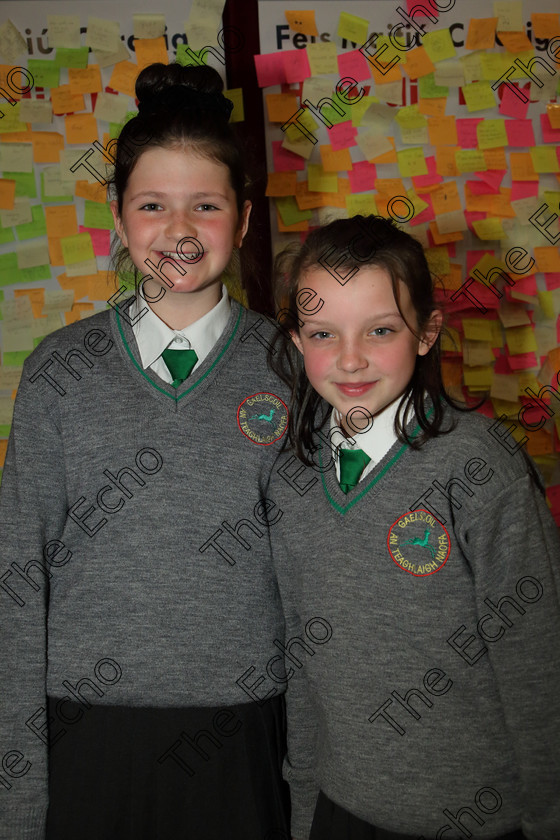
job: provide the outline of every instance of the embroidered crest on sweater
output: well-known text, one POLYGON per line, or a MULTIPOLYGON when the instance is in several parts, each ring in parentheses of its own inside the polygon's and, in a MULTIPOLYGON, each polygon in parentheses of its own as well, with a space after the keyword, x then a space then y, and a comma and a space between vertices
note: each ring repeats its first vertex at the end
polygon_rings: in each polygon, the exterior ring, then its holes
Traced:
POLYGON ((387 545, 390 556, 397 565, 405 571, 415 576, 425 576, 438 572, 445 564, 450 554, 450 538, 447 530, 434 516, 427 511, 422 509, 408 512, 400 516, 390 528, 387 539, 387 545))
POLYGON ((266 392, 259 392, 245 399, 238 408, 237 421, 240 429, 245 436, 258 445, 270 445, 282 437, 286 430, 288 421, 288 409, 284 402, 274 394, 266 392))

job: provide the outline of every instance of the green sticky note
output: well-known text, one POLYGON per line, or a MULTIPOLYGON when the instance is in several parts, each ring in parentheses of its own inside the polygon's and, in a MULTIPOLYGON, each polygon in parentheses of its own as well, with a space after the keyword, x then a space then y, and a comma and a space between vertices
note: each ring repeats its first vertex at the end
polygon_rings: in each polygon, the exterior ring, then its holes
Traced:
MULTIPOLYGON (((16 366, 21 367, 27 357, 33 351, 15 351, 11 352, 3 353, 3 364, 6 366, 16 366)), ((0 436, 9 437, 9 430, 7 434, 3 434, 0 430, 0 436)), ((7 426, 8 430, 11 427, 7 426)), ((0 429, 7 427, 0 427, 0 429)))
POLYGON ((85 199, 84 222, 84 227, 112 230, 114 226, 112 214, 109 205, 91 201, 85 199))
POLYGON ((183 66, 197 66, 206 65, 207 63, 206 57, 208 53, 204 49, 200 51, 194 50, 186 44, 181 43, 177 45, 176 56, 176 61, 183 66))
POLYGON ((363 44, 368 38, 369 21, 368 20, 346 12, 341 12, 339 19, 337 31, 338 37, 348 40, 353 43, 359 44, 363 44))
POLYGON ((85 47, 73 48, 57 48, 54 63, 59 67, 85 69, 88 65, 88 61, 89 47, 83 46, 85 47))
POLYGON ((34 79, 35 87, 40 87, 51 88, 60 86, 60 68, 53 60, 33 59, 28 59, 28 69, 34 79))
POLYGON ((448 96, 449 91, 449 87, 435 84, 434 73, 429 74, 418 79, 418 89, 420 98, 444 98, 448 96))
POLYGON ((44 211, 42 205, 32 205, 31 210, 33 221, 30 223, 26 223, 15 226, 15 231, 19 241, 47 235, 47 231, 44 211))
POLYGON ((17 256, 15 252, 9 252, 4 254, 0 254, 0 285, 6 285, 6 282, 11 283, 16 282, 12 279, 14 272, 18 271, 17 256), (7 281, 4 280, 8 277, 7 281))
POLYGON ((4 301, 4 293, 1 289, 0 292, 0 302, 4 301))
POLYGON ((51 266, 50 265, 36 266, 31 268, 14 270, 9 277, 5 277, 4 272, 0 272, 0 285, 3 286, 21 283, 28 283, 51 279, 51 266))
POLYGON ((37 198, 37 193, 35 177, 35 172, 4 172, 3 178, 14 180, 16 183, 15 197, 21 197, 26 196, 30 198, 37 198))
POLYGON ((8 243, 15 241, 15 236, 12 228, 7 228, 5 229, 0 226, 0 244, 8 243))
POLYGON ((289 226, 312 218, 312 213, 308 210, 303 211, 299 209, 295 197, 291 196, 274 199, 282 220, 283 224, 289 226))

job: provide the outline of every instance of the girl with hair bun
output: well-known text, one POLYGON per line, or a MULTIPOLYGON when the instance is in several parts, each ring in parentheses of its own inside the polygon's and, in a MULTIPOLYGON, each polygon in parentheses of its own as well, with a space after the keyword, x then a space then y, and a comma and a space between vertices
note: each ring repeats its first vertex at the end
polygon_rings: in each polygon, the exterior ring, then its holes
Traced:
POLYGON ((228 122, 232 105, 223 95, 221 77, 211 68, 156 64, 143 69, 136 83, 139 113, 125 124, 117 141, 111 201, 116 231, 113 256, 117 271, 132 270, 136 290, 130 297, 114 296, 108 309, 48 335, 26 360, 17 397, 0 498, 3 643, 0 656, 3 691, 0 715, 5 772, 0 775, 0 838, 14 840, 171 840, 227 837, 260 840, 286 832, 286 791, 281 773, 284 750, 283 695, 287 679, 277 663, 272 690, 258 690, 285 632, 266 530, 283 515, 263 493, 288 420, 279 386, 266 361, 267 329, 262 319, 230 298, 223 281, 247 233, 250 213, 242 151, 228 122))

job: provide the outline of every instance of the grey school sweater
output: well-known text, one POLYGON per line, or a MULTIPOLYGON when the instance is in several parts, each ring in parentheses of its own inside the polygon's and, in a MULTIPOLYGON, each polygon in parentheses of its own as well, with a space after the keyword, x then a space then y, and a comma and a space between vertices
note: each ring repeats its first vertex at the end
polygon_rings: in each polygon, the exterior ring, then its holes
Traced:
MULTIPOLYGON (((307 839, 318 790, 359 818, 384 829, 418 838, 494 837, 521 827, 529 840, 560 839, 560 544, 556 527, 523 456, 504 427, 478 415, 456 413, 458 428, 415 451, 397 442, 368 476, 345 497, 339 488, 327 445, 314 457, 317 467, 305 467, 289 451, 280 455, 268 494, 284 515, 269 531, 287 623, 288 751, 285 774, 291 785, 293 808, 292 835, 299 840, 307 839)), ((261 692, 274 683, 270 669, 261 692)))
MULTIPOLYGON (((273 515, 262 493, 287 420, 277 381, 265 364, 269 330, 264 319, 234 303, 226 329, 203 364, 177 391, 141 366, 131 326, 111 309, 49 335, 26 360, 16 403, 0 497, 1 708, 0 837, 4 840, 43 839, 47 797, 46 695, 82 702, 87 715, 87 703, 147 707, 229 706, 250 701, 238 679, 253 667, 258 673, 277 651, 273 640, 283 638, 284 626, 271 562, 266 517, 273 515)), ((50 721, 51 738, 60 738, 72 725, 70 708, 60 704, 58 717, 50 721)))

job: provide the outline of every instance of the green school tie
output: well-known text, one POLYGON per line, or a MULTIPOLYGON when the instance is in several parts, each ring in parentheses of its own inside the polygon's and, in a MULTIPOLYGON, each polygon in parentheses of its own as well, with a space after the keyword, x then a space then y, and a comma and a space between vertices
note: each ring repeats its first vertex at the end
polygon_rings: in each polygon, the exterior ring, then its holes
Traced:
POLYGON ((339 481, 342 492, 346 494, 355 487, 364 469, 371 459, 366 453, 358 449, 339 449, 340 469, 340 479, 339 481))
POLYGON ((179 387, 190 374, 198 359, 195 351, 191 349, 187 350, 179 350, 167 349, 162 352, 162 357, 173 378, 172 386, 175 388, 179 387))

